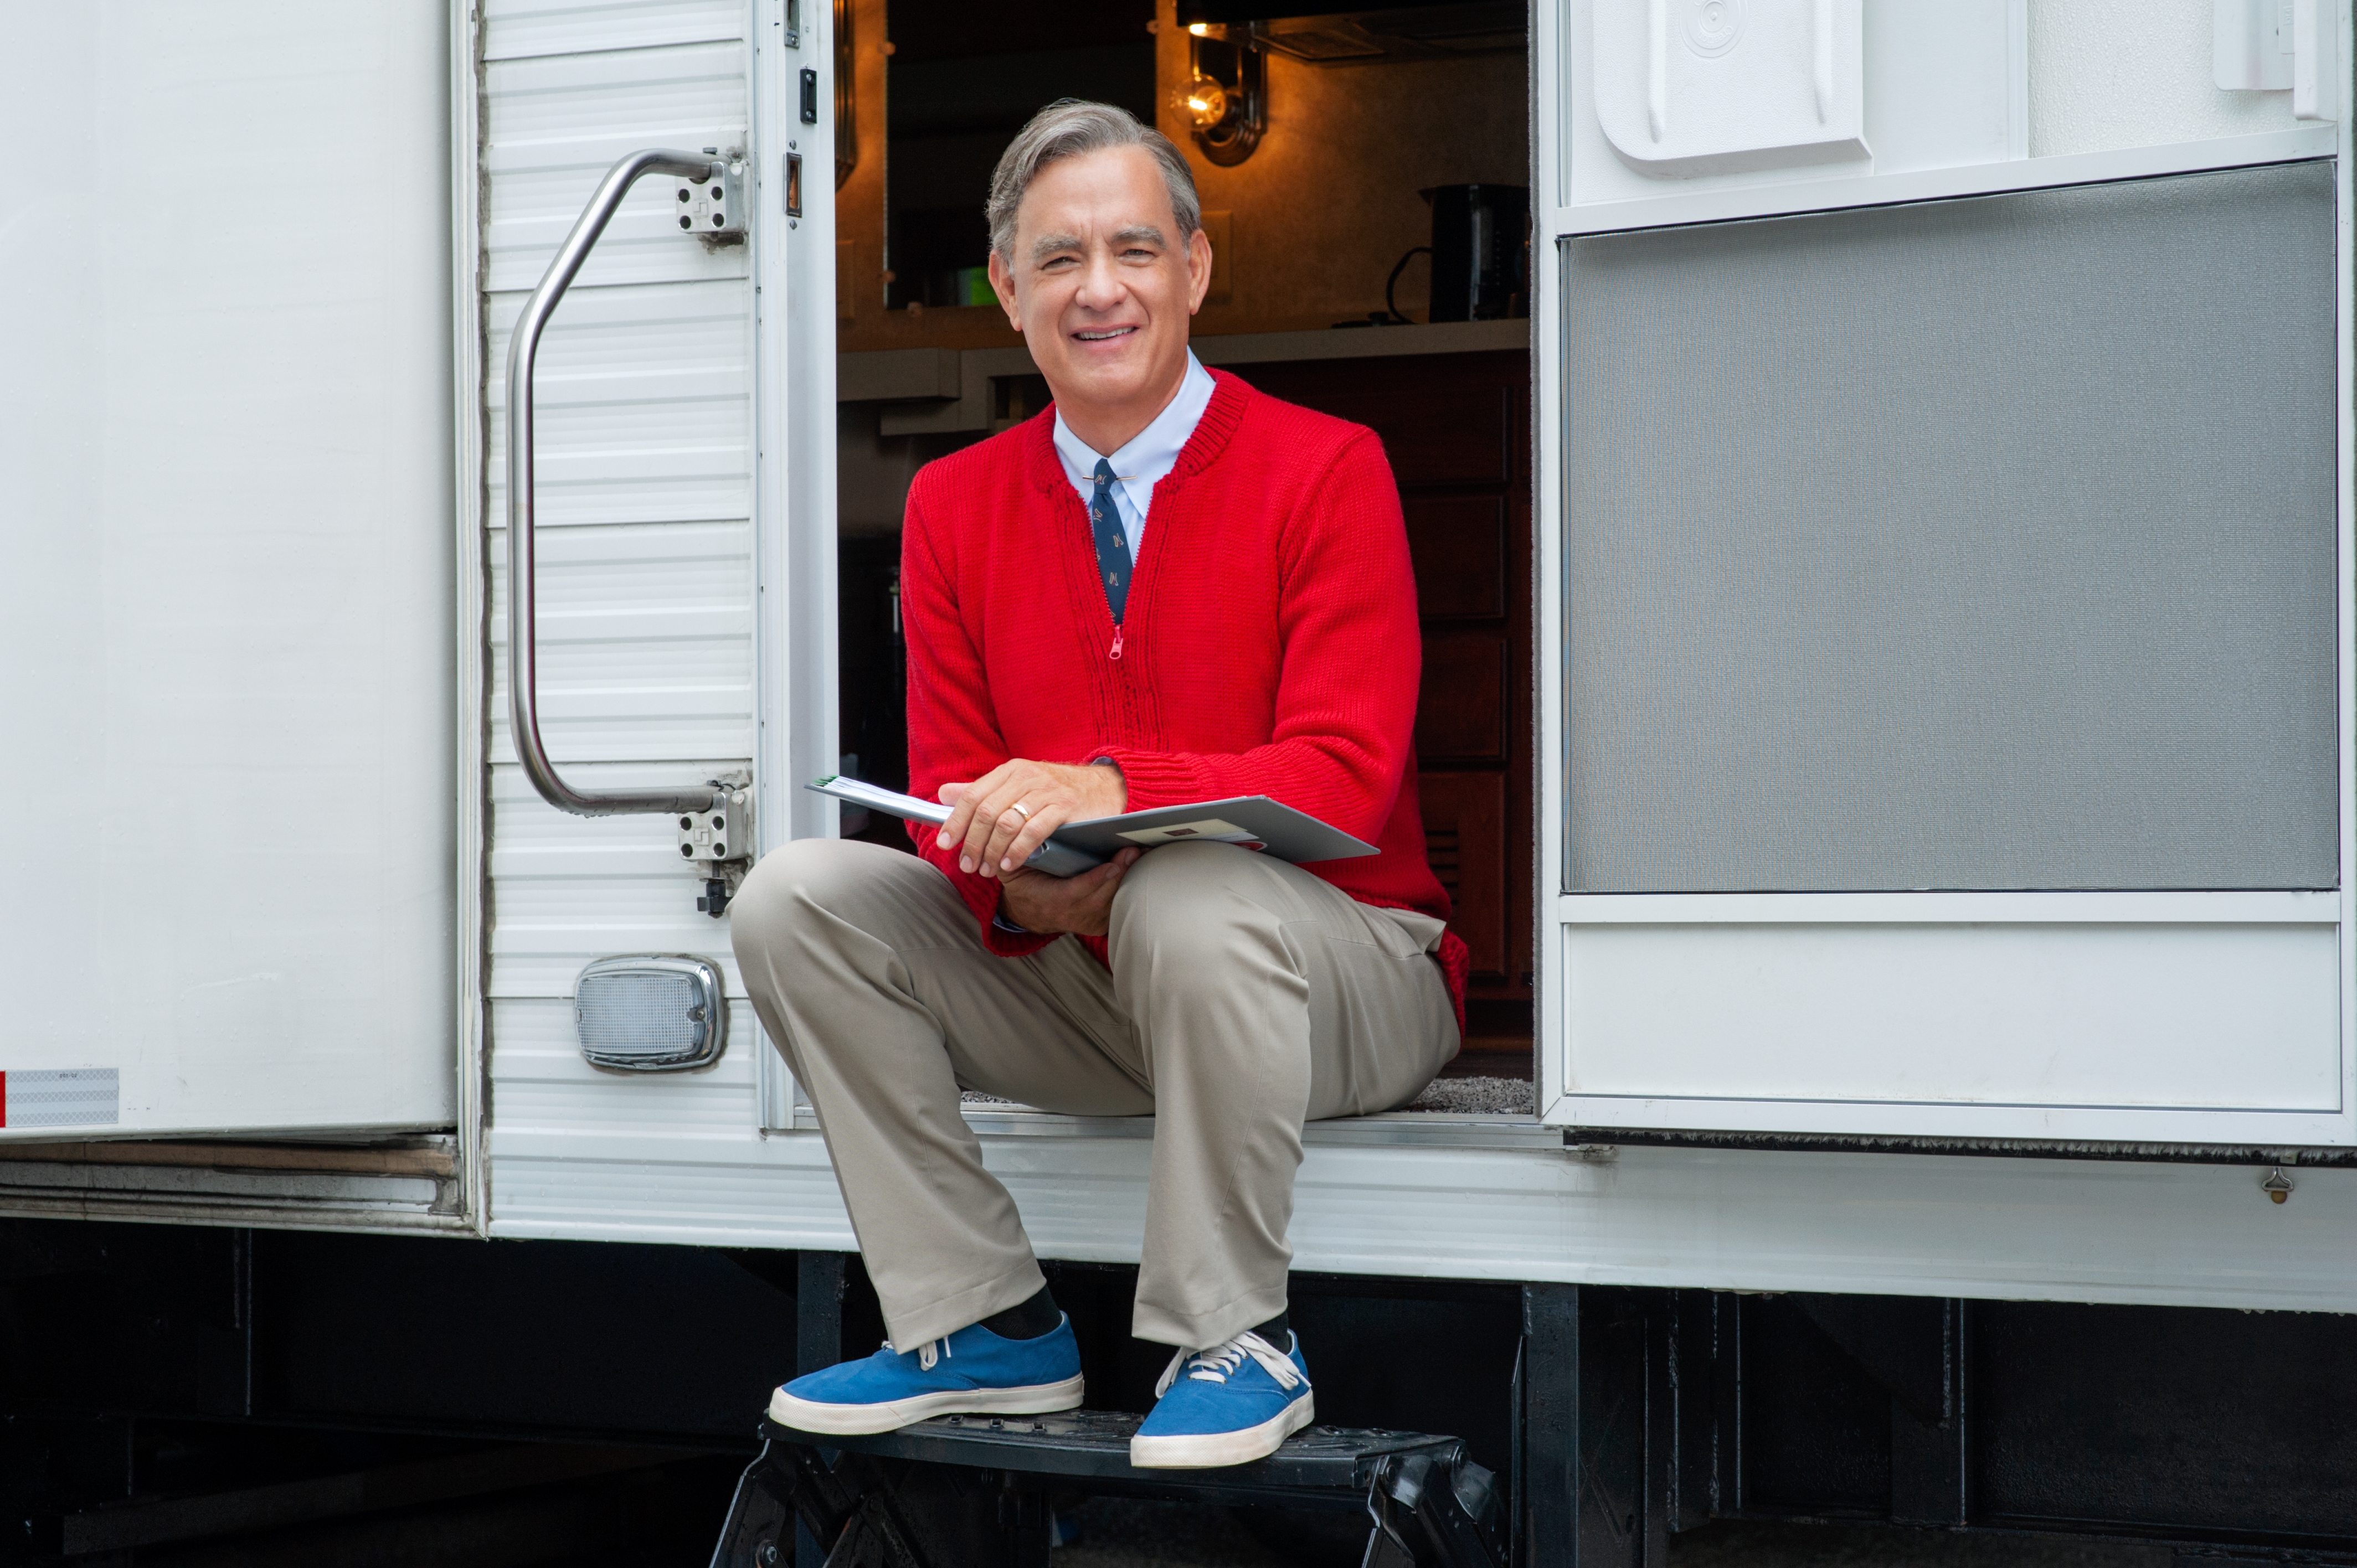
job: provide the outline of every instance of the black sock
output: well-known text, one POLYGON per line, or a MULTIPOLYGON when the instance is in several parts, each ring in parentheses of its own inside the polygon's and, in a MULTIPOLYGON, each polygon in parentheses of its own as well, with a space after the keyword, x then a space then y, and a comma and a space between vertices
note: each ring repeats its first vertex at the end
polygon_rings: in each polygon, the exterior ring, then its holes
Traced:
POLYGON ((1255 1326, 1251 1330, 1281 1352, 1290 1352, 1288 1311, 1281 1311, 1272 1318, 1255 1326))
POLYGON ((1003 1337, 1012 1339, 1036 1338, 1053 1331, 1062 1321, 1062 1316, 1047 1286, 1043 1285, 1035 1294, 1020 1304, 980 1320, 980 1326, 1003 1337))

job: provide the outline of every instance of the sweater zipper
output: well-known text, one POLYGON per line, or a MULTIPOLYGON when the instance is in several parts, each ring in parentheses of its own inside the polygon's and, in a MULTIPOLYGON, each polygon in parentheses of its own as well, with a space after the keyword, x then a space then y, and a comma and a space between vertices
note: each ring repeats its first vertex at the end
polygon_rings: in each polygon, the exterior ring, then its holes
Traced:
MULTIPOLYGON (((1116 619, 1114 624, 1114 634, 1108 653, 1109 660, 1118 662, 1123 658, 1125 637, 1125 627, 1124 619, 1116 619)), ((1133 560, 1131 590, 1134 595, 1137 585, 1137 569, 1139 562, 1133 560)), ((1158 484, 1157 490, 1165 488, 1158 484)), ((1168 483, 1167 477, 1164 485, 1168 483)))

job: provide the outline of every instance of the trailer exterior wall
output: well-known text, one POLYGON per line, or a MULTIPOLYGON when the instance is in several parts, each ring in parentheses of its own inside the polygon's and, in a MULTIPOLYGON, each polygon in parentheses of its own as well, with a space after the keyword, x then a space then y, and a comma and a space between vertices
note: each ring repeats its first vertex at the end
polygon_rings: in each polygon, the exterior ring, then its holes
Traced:
MULTIPOLYGON (((1627 1148, 1609 1160, 1530 1147, 1527 1123, 1506 1135, 1474 1129, 1389 1144, 1384 1128, 1312 1129, 1293 1237, 1301 1268, 1486 1278, 2312 1307, 2357 1303, 2357 1284, 2331 1237, 2357 1192, 2342 1171, 2301 1171, 2292 1205, 2268 1205, 2255 1168, 1986 1158, 1627 1148)), ((727 1057, 707 1074, 637 1082, 595 1073, 578 1060, 560 987, 586 959, 635 941, 727 956, 713 928, 678 913, 683 888, 647 839, 640 846, 644 881, 500 882, 500 921, 517 910, 534 929, 501 938, 499 962, 535 990, 499 1000, 492 1234, 839 1249, 853 1243, 821 1141, 787 1112, 783 1082, 742 1015, 727 1057), (659 924, 602 911, 661 911, 659 924)), ((1044 1255, 1113 1262, 1134 1261, 1143 1201, 1146 1129, 1038 1118, 1023 1125, 985 1115, 986 1156, 1017 1194, 1044 1255)), ((533 24, 533 48, 602 50, 601 11, 533 24)), ((1542 498, 1562 482, 1559 404, 1541 419, 1542 498)), ((659 59, 617 49, 611 61, 567 68, 614 71, 613 103, 659 59)), ((2278 894, 2334 906, 2291 910, 2294 924, 2330 926, 2337 895, 2278 894)), ((580 825, 531 807, 513 820, 535 822, 570 844, 580 825)), ((2050 1110, 2038 1112, 2023 1136, 2072 1136, 2050 1110)), ((763 697, 763 723, 785 724, 783 703, 763 697)), ((1856 1132, 1876 1132, 1887 1110, 1870 1106, 1856 1132)), ((1546 39, 1569 13, 1540 7, 1546 39)), ((673 15, 725 30, 717 11, 673 15)), ((2314 153, 2314 134, 2269 130, 2314 153)), ((642 373, 653 374, 661 347, 650 339, 642 373)), ((609 137, 613 151, 656 123, 609 137)), ((1541 647, 1561 645, 1559 619, 1541 647)), ((522 875, 523 855, 500 868, 522 875)))

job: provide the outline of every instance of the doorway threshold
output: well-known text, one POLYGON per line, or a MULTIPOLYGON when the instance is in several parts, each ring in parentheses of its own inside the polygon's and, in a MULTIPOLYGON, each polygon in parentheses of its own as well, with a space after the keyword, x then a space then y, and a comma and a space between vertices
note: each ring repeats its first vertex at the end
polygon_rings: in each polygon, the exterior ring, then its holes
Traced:
MULTIPOLYGON (((1520 1079, 1457 1078, 1437 1080, 1408 1107, 1385 1112, 1309 1122, 1302 1130, 1305 1146, 1426 1146, 1561 1150, 1566 1145, 1562 1130, 1537 1121, 1532 1084, 1520 1079)), ((1068 1116, 985 1095, 967 1093, 962 1108, 969 1125, 984 1136, 1151 1139, 1154 1117, 1068 1116)), ((798 1122, 811 1112, 798 1106, 798 1122)))

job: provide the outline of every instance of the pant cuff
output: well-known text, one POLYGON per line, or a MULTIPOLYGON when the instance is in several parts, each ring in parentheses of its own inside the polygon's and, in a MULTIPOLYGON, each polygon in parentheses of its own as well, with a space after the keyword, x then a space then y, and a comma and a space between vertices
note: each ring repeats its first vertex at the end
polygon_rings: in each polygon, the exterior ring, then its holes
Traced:
POLYGON ((881 1302, 892 1348, 903 1354, 928 1341, 942 1338, 994 1314, 1017 1305, 1039 1292, 1047 1283, 1035 1260, 1027 1258, 1021 1265, 982 1283, 913 1306, 881 1302))
POLYGON ((1192 1313, 1175 1310, 1140 1300, 1133 1306, 1133 1337, 1192 1351, 1213 1347, 1287 1310, 1286 1292, 1281 1287, 1269 1290, 1255 1291, 1216 1308, 1192 1313))

